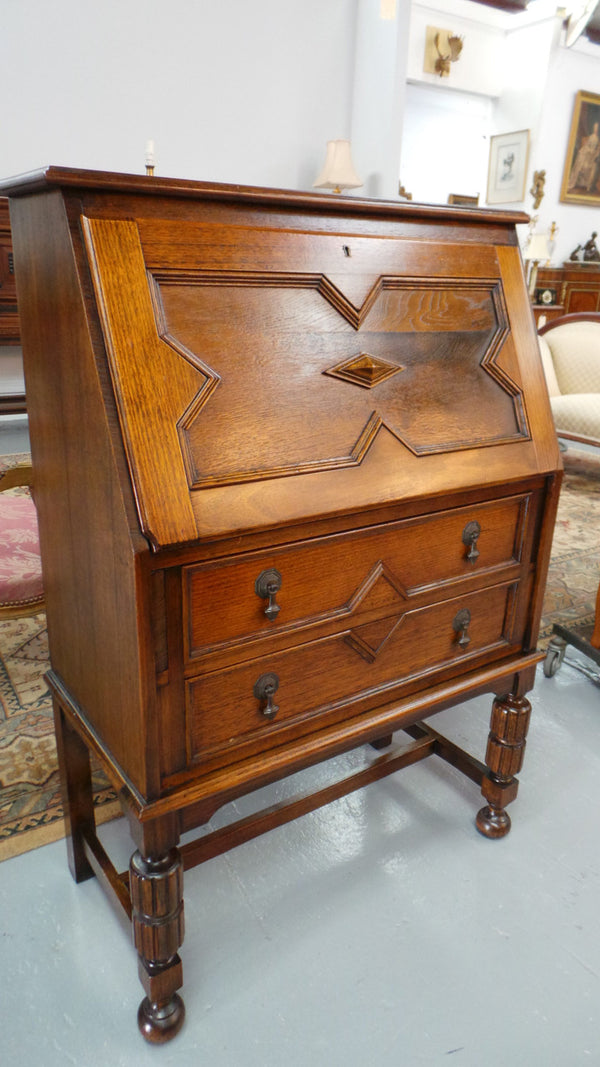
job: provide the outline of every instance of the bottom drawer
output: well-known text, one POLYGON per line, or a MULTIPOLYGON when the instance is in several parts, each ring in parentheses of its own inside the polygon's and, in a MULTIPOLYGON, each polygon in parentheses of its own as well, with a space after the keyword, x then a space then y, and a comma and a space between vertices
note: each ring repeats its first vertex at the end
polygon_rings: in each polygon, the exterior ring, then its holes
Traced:
POLYGON ((245 755, 248 744, 259 750, 283 742, 280 731, 299 725, 301 733, 377 705, 393 699, 397 692, 423 678, 425 684, 431 684, 435 673, 450 669, 453 674, 468 670, 474 657, 493 655, 519 641, 521 634, 514 635, 518 583, 513 582, 395 615, 244 664, 189 680, 186 693, 188 759, 198 762, 226 748, 237 758, 245 755))

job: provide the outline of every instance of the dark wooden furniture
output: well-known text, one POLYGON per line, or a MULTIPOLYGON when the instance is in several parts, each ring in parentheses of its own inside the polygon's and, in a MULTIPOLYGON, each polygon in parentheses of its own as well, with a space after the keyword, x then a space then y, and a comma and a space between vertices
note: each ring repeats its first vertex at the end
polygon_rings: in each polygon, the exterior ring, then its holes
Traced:
MULTIPOLYGON (((10 228, 8 198, 0 197, 0 345, 20 344, 20 330, 19 325, 11 232, 10 228)), ((0 393, 0 415, 26 413, 25 393, 0 393)))
POLYGON ((19 344, 20 336, 14 268, 14 263, 9 214, 8 198, 0 197, 0 344, 19 344))
MULTIPOLYGON (((560 668, 565 657, 567 646, 572 646, 585 655, 600 667, 600 583, 596 595, 594 619, 590 622, 585 622, 572 627, 559 623, 553 624, 552 635, 548 645, 544 665, 544 674, 548 677, 554 676, 560 668)), ((596 682, 600 681, 600 673, 595 672, 580 662, 569 661, 571 665, 596 682)))
POLYGON ((181 1026, 182 870, 408 764, 436 753, 481 787, 485 802, 476 823, 487 837, 503 836, 511 825, 505 806, 515 798, 531 707, 526 698, 539 658, 536 642, 560 477, 560 462, 515 232, 521 214, 374 201, 52 168, 4 187, 10 196, 52 663, 51 672, 73 874, 78 880, 96 873, 131 918, 145 993, 138 1022, 148 1040, 166 1040, 181 1026), (205 823, 221 805, 251 790, 367 742, 384 749, 399 729, 408 732, 408 744, 376 756, 364 772, 180 847, 180 834, 205 823), (116 872, 95 834, 89 767, 89 750, 99 755, 120 794, 136 846, 128 875, 116 872), (485 691, 495 694, 485 765, 423 723, 424 718, 485 691))
POLYGON ((539 304, 533 303, 533 310, 536 328, 540 329, 540 321, 544 325, 564 315, 564 307, 561 305, 553 305, 539 304))
MULTIPOLYGON (((561 308, 560 315, 600 311, 600 266, 570 266, 566 264, 561 268, 540 268, 537 275, 536 290, 540 291, 546 288, 555 290, 557 294, 557 303, 561 308)), ((548 305, 545 311, 548 322, 551 318, 552 305, 548 305)))

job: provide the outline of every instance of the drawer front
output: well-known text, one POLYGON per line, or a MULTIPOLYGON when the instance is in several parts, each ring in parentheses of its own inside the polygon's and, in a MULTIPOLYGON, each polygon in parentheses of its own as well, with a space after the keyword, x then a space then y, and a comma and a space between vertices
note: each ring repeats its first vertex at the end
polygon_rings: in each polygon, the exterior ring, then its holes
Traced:
POLYGON ((282 652, 190 680, 187 684, 186 703, 189 760, 198 761, 211 757, 221 749, 240 759, 248 744, 267 748, 284 741, 286 729, 300 725, 300 733, 324 726, 395 698, 411 685, 431 684, 439 672, 462 673, 474 665, 474 661, 499 655, 520 640, 521 625, 517 608, 519 583, 507 583, 432 605, 411 609, 282 652))
POLYGON ((194 565, 183 569, 186 654, 188 661, 236 642, 242 642, 338 619, 340 630, 359 617, 382 616, 416 598, 425 597, 441 585, 467 579, 521 562, 527 529, 532 517, 532 494, 521 495, 322 539, 264 554, 208 565, 194 565))

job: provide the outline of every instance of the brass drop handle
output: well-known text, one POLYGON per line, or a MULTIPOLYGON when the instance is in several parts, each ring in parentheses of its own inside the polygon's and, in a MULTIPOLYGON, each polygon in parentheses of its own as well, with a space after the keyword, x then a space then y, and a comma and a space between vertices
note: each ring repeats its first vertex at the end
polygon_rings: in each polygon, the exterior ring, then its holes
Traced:
POLYGON ((471 639, 468 633, 468 629, 471 621, 471 612, 467 609, 461 609, 456 615, 453 621, 453 629, 458 635, 457 642, 463 651, 467 648, 471 639))
POLYGON ((264 716, 269 719, 273 719, 279 710, 279 707, 273 703, 273 698, 279 686, 279 676, 271 671, 260 676, 254 684, 254 695, 261 705, 266 701, 266 704, 260 708, 264 716))
POLYGON ((282 575, 275 569, 268 569, 261 572, 255 582, 255 591, 257 596, 262 599, 268 599, 268 603, 265 609, 264 613, 271 623, 275 620, 280 610, 280 605, 276 603, 276 596, 281 588, 282 582, 282 575))
POLYGON ((474 563, 480 554, 476 544, 481 532, 481 525, 474 520, 467 523, 463 531, 462 538, 462 542, 468 549, 466 558, 469 562, 474 563))

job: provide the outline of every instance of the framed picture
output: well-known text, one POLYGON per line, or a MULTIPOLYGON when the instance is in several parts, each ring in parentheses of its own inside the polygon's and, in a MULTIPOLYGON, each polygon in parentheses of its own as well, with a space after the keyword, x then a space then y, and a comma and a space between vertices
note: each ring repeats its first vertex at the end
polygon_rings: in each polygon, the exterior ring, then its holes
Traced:
POLYGON ((565 162, 560 198, 561 202, 586 205, 600 205, 600 95, 581 91, 576 94, 565 162))
POLYGON ((518 202, 523 202, 525 195, 525 186, 529 149, 529 129, 516 132, 492 136, 490 140, 490 151, 486 202, 491 205, 518 202))

